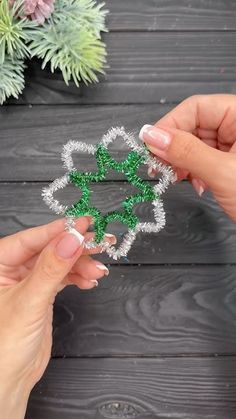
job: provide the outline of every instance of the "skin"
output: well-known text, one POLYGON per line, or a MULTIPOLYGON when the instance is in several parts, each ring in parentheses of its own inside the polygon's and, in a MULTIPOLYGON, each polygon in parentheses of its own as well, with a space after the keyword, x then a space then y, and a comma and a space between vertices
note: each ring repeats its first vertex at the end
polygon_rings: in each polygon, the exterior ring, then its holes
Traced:
MULTIPOLYGON (((0 244, 0 369, 1 382, 0 391, 0 408, 1 416, 5 419, 20 419, 24 417, 28 398, 31 390, 44 372, 50 358, 52 343, 52 327, 53 305, 57 293, 63 289, 66 285, 73 284, 82 289, 90 289, 96 286, 95 282, 109 272, 104 265, 90 257, 90 253, 97 253, 101 251, 99 247, 90 251, 84 249, 82 244, 72 258, 64 259, 58 256, 55 250, 57 243, 69 233, 64 232, 64 219, 49 224, 29 229, 1 239, 0 244)), ((90 222, 89 218, 84 217, 77 220, 76 229, 87 239, 91 239, 91 233, 86 233, 90 222)), ((114 236, 106 239, 112 243, 116 242, 114 236)))
MULTIPOLYGON (((0 395, 0 411, 4 419, 20 419, 24 417, 30 391, 43 374, 50 358, 52 342, 52 324, 53 304, 57 293, 67 285, 74 284, 83 290, 95 287, 94 281, 101 278, 107 271, 97 267, 97 263, 81 245, 71 258, 63 259, 56 252, 58 242, 68 233, 64 233, 64 220, 59 220, 52 223, 23 231, 0 240, 0 374, 1 378, 0 395)), ((178 180, 185 178, 190 180, 198 193, 207 188, 212 191, 216 199, 229 216, 236 222, 236 95, 213 95, 211 96, 195 96, 187 99, 156 123, 154 127, 161 128, 171 141, 164 151, 158 148, 147 132, 143 134, 143 138, 152 153, 170 164, 175 168, 178 180)), ((84 217, 77 221, 76 229, 88 239, 91 235, 87 230, 91 219, 84 217)), ((114 243, 114 237, 106 239, 114 243)), ((101 252, 98 247, 92 253, 101 252)))
POLYGON ((200 195, 204 190, 208 189, 212 192, 219 204, 232 219, 236 222, 236 95, 201 95, 188 98, 161 119, 154 124, 154 127, 160 128, 169 135, 171 139, 170 144, 166 150, 160 150, 155 144, 155 140, 150 142, 150 138, 149 134, 144 132, 143 139, 152 153, 173 166, 177 175, 177 180, 188 179, 200 195))

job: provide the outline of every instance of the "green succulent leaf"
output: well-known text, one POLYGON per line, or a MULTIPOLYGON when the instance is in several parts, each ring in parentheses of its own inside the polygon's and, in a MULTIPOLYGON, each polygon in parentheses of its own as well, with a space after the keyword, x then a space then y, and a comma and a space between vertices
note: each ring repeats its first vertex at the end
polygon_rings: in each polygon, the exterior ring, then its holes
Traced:
POLYGON ((3 104, 8 97, 12 96, 17 98, 22 91, 24 87, 24 67, 23 60, 17 59, 13 60, 10 56, 5 56, 4 63, 0 63, 0 104, 3 104))
POLYGON ((0 63, 3 63, 6 55, 10 56, 12 58, 18 58, 22 59, 30 55, 30 51, 26 44, 30 39, 31 32, 37 25, 36 23, 22 17, 22 12, 23 0, 19 0, 15 2, 12 8, 9 5, 8 0, 0 0, 0 63))
POLYGON ((103 73, 106 61, 106 50, 105 45, 101 40, 101 32, 107 30, 105 26, 105 18, 108 11, 103 9, 104 3, 97 4, 95 0, 56 0, 54 13, 43 25, 24 17, 24 0, 16 0, 11 7, 8 0, 0 0, 0 100, 1 104, 11 95, 17 98, 24 86, 23 61, 26 57, 36 56, 42 59, 42 69, 49 63, 53 73, 56 69, 61 70, 66 85, 72 79, 78 87, 82 80, 85 84, 98 81, 97 73, 103 73))
POLYGON ((89 0, 58 0, 55 4, 55 10, 50 19, 35 31, 32 35, 32 41, 30 45, 31 54, 43 59, 42 68, 44 68, 49 61, 52 73, 57 69, 61 70, 65 82, 68 86, 69 81, 73 80, 78 87, 82 80, 85 84, 98 81, 97 77, 97 73, 104 73, 104 67, 106 60, 106 53, 105 44, 101 41, 100 36, 101 30, 106 30, 105 25, 105 19, 106 11, 100 11, 103 4, 97 5, 95 1, 89 0))
POLYGON ((99 38, 101 37, 101 32, 107 32, 107 29, 105 25, 105 20, 108 10, 104 9, 105 3, 101 3, 97 4, 97 2, 93 0, 57 0, 55 4, 55 9, 53 14, 53 18, 54 22, 71 19, 80 24, 80 26, 85 26, 89 31, 93 31, 96 37, 99 38))

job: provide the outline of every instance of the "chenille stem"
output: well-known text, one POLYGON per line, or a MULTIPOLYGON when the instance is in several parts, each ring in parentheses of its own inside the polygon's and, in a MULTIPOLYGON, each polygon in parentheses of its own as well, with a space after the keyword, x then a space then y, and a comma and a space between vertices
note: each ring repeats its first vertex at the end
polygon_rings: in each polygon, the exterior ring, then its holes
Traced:
POLYGON ((95 240, 98 244, 103 240, 108 224, 115 221, 118 221, 124 224, 130 229, 135 229, 135 228, 139 221, 138 217, 133 213, 133 208, 137 203, 153 201, 159 197, 155 192, 152 186, 135 174, 139 168, 144 162, 144 157, 140 156, 136 151, 132 151, 128 154, 126 159, 122 162, 118 162, 113 159, 106 148, 98 144, 95 156, 97 163, 98 171, 94 173, 90 172, 81 173, 77 171, 73 171, 69 173, 70 180, 75 186, 81 189, 82 195, 79 201, 66 210, 66 216, 71 216, 78 217, 86 215, 92 216, 94 220, 95 240), (116 210, 103 216, 97 208, 90 206, 90 201, 91 195, 90 184, 93 182, 100 182, 104 180, 109 168, 122 173, 126 176, 128 183, 136 187, 140 192, 125 198, 121 203, 122 211, 116 210))

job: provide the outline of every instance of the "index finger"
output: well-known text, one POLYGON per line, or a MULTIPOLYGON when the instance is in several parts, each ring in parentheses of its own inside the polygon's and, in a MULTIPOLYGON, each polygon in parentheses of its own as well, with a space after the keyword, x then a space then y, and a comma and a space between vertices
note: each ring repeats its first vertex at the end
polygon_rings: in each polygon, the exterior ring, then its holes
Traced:
MULTIPOLYGON (((5 237, 0 240, 0 263, 11 266, 15 266, 25 262, 30 258, 42 251, 42 250, 50 241, 64 230, 65 226, 65 219, 60 219, 53 222, 21 231, 9 236, 5 237)), ((76 220, 76 228, 81 234, 85 234, 89 226, 90 221, 90 217, 81 217, 76 220)))
POLYGON ((223 141, 232 143, 232 133, 235 135, 236 121, 235 115, 236 109, 236 95, 216 94, 214 95, 198 95, 190 97, 185 100, 162 118, 156 122, 155 126, 160 126, 174 128, 193 133, 196 128, 201 128, 199 129, 218 131, 218 134, 223 141))

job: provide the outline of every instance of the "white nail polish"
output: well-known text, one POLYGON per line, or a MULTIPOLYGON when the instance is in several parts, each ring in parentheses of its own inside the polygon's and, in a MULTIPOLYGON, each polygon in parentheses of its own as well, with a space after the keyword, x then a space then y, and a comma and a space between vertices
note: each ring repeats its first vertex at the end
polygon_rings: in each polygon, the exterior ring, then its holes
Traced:
POLYGON ((141 141, 144 141, 144 137, 143 134, 148 130, 153 127, 151 126, 153 125, 145 124, 141 129, 139 133, 139 137, 141 141))
POLYGON ((77 231, 76 229, 71 227, 71 228, 68 229, 68 232, 71 234, 75 235, 79 241, 80 243, 81 244, 82 244, 84 240, 84 236, 77 231))
POLYGON ((90 282, 94 283, 97 288, 98 285, 98 281, 96 280, 91 280, 90 282))
POLYGON ((117 240, 115 236, 112 234, 106 233, 105 236, 105 238, 110 239, 111 243, 112 244, 116 244, 117 240))
POLYGON ((175 171, 173 178, 173 183, 177 182, 178 178, 176 173, 175 171))
POLYGON ((105 273, 103 274, 107 276, 109 275, 109 271, 107 267, 104 265, 100 263, 97 263, 96 265, 97 269, 101 270, 105 273))
POLYGON ((148 173, 147 171, 149 177, 151 178, 155 178, 155 175, 153 170, 150 166, 148 169, 148 173))
POLYGON ((201 197, 204 191, 204 188, 201 186, 199 186, 198 193, 200 197, 201 197))
POLYGON ((197 179, 193 178, 195 179, 192 179, 192 184, 198 195, 201 197, 203 193, 205 190, 204 188, 197 179))

